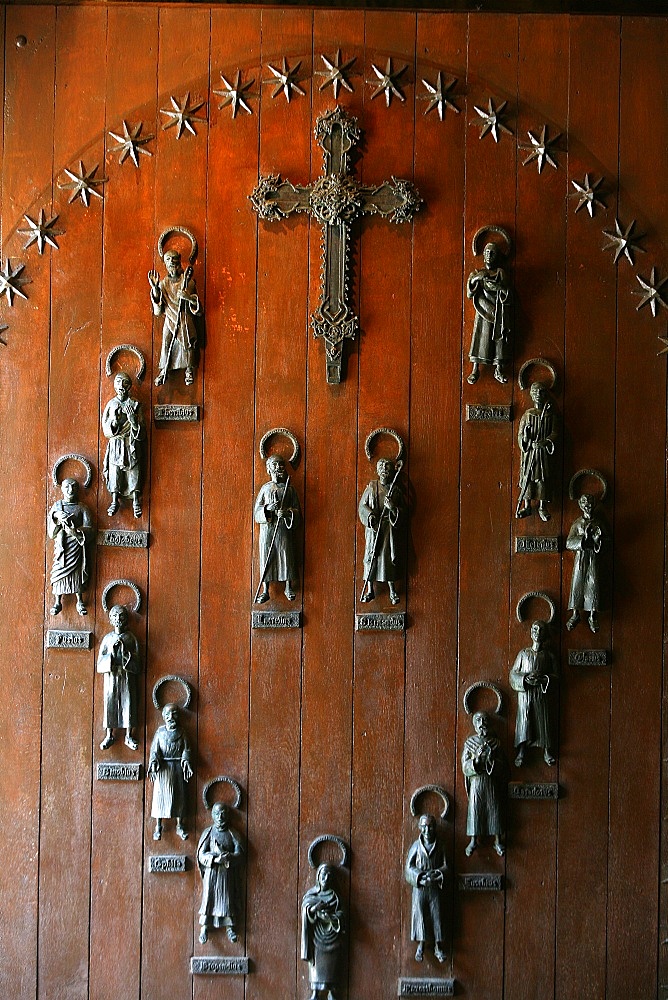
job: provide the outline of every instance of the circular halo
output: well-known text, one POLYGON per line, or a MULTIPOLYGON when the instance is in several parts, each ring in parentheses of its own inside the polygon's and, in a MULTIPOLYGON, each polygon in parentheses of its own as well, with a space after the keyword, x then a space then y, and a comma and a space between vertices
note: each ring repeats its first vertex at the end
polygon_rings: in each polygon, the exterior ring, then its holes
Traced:
POLYGON ((220 775, 207 782, 202 791, 202 800, 205 807, 209 812, 213 808, 213 804, 210 805, 208 799, 208 793, 212 786, 218 783, 227 783, 232 787, 235 793, 235 799, 232 805, 233 808, 238 808, 241 802, 242 794, 241 788, 237 781, 226 775, 220 775))
POLYGON ((183 704, 180 708, 187 709, 190 704, 192 695, 192 691, 191 687, 187 681, 178 675, 166 675, 159 679, 154 685, 152 693, 152 700, 155 707, 160 712, 164 706, 161 706, 158 700, 158 692, 161 686, 166 683, 172 681, 176 682, 182 685, 185 696, 183 704))
POLYGON ((469 697, 476 689, 485 688, 490 690, 496 695, 497 705, 494 711, 494 715, 500 715, 502 706, 502 694, 500 690, 494 683, 487 681, 479 681, 470 685, 465 692, 463 699, 463 706, 465 711, 468 715, 472 715, 472 710, 469 705, 469 697))
POLYGON ((112 370, 111 365, 116 355, 122 351, 132 352, 139 361, 139 369, 135 377, 138 383, 142 381, 146 371, 146 364, 144 355, 136 346, 129 344, 121 344, 113 348, 107 356, 105 366, 105 373, 109 378, 112 374, 112 370))
POLYGON ((527 390, 527 385, 524 380, 525 373, 530 367, 535 366, 543 367, 550 373, 551 379, 549 386, 550 391, 554 388, 557 379, 555 367, 547 360, 543 358, 534 358, 525 362, 521 367, 518 376, 518 382, 520 389, 527 390))
POLYGON ((372 461, 372 444, 376 437, 382 434, 385 434, 391 437, 396 441, 398 448, 397 455, 395 461, 402 460, 404 455, 404 442, 400 435, 393 429, 385 427, 381 427, 374 430, 368 435, 365 444, 365 452, 367 457, 370 462, 372 461))
POLYGON ((259 453, 262 459, 266 460, 268 456, 266 449, 266 444, 271 437, 280 435, 285 437, 292 443, 292 453, 289 459, 290 463, 294 469, 300 453, 300 447, 296 437, 290 430, 284 427, 276 427, 266 432, 261 439, 259 446, 259 453))
POLYGON ((547 620, 548 624, 552 622, 556 613, 556 608, 555 603, 549 595, 542 591, 533 591, 525 594, 519 599, 516 609, 516 614, 518 622, 523 623, 524 619, 523 614, 523 609, 525 602, 532 598, 539 598, 545 601, 550 610, 550 614, 547 620))
POLYGON ((341 860, 339 864, 340 867, 346 867, 348 862, 348 848, 345 842, 339 837, 335 835, 324 834, 317 837, 312 841, 308 849, 308 861, 311 868, 314 869, 317 867, 313 857, 313 853, 315 849, 320 843, 329 842, 336 844, 339 848, 341 852, 341 860))
POLYGON ((116 579, 107 584, 104 589, 102 594, 101 601, 102 607, 106 614, 109 610, 107 599, 108 595, 112 588, 119 586, 125 586, 131 589, 135 596, 135 602, 134 611, 138 612, 141 606, 141 594, 137 585, 133 582, 127 579, 116 579))
POLYGON ((193 233, 185 227, 181 226, 174 226, 166 229, 160 235, 157 246, 159 255, 162 261, 164 258, 164 245, 168 237, 174 234, 179 233, 187 237, 191 244, 191 250, 188 261, 191 266, 197 258, 198 250, 198 243, 193 233))
POLYGON ((510 253, 512 246, 512 241, 508 232, 503 227, 491 225, 479 228, 473 236, 472 245, 473 254, 477 256, 482 252, 478 242, 480 237, 486 233, 494 233, 502 236, 506 244, 507 249, 506 254, 510 253))
POLYGON ((575 496, 575 483, 581 478, 588 476, 595 478, 599 481, 602 487, 602 492, 598 499, 600 503, 605 499, 607 492, 607 482, 604 476, 598 470, 592 469, 582 469, 574 474, 570 481, 568 489, 569 498, 572 500, 579 500, 579 496, 575 496))
POLYGON ((440 815, 441 819, 445 819, 449 811, 450 801, 448 795, 442 787, 436 784, 427 784, 415 790, 410 801, 410 812, 413 817, 417 816, 416 806, 417 798, 424 793, 430 791, 436 793, 442 799, 444 808, 440 815))
POLYGON ((85 457, 76 453, 69 453, 60 457, 54 464, 52 472, 52 479, 55 486, 59 486, 58 472, 61 465, 68 460, 76 460, 82 465, 86 473, 83 484, 84 488, 88 488, 92 480, 92 469, 91 465, 85 457))

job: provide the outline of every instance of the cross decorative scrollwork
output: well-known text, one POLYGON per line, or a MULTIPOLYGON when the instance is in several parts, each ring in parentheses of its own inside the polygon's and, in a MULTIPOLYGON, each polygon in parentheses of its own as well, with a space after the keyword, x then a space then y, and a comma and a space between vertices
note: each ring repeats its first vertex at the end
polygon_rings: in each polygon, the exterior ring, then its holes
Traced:
POLYGON ((314 335, 325 340, 327 383, 336 384, 341 382, 343 340, 354 338, 359 328, 358 318, 348 303, 349 287, 350 226, 359 216, 378 214, 396 223, 409 222, 421 204, 421 198, 415 186, 409 181, 394 177, 377 185, 360 185, 349 171, 349 152, 360 142, 361 132, 356 119, 339 106, 317 118, 314 132, 316 140, 324 151, 324 174, 309 185, 297 185, 276 175, 263 176, 250 196, 253 207, 261 219, 277 221, 295 212, 307 212, 322 225, 322 252, 321 291, 319 304, 311 319, 314 335))

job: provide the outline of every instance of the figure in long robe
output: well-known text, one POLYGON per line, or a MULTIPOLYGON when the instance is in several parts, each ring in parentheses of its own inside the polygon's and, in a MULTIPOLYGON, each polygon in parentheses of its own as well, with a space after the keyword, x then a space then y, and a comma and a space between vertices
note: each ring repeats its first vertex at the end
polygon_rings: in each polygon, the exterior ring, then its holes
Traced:
POLYGON ((557 421, 555 411, 546 388, 542 383, 534 382, 530 388, 530 396, 534 405, 525 411, 520 420, 517 438, 521 456, 519 482, 520 492, 515 515, 520 518, 529 516, 532 510, 531 501, 538 501, 538 514, 543 521, 549 521, 551 516, 546 506, 552 499, 552 486, 551 463, 557 437, 557 421))
POLYGON ((183 840, 189 839, 183 824, 183 819, 186 808, 186 784, 193 775, 191 764, 191 751, 184 731, 178 725, 179 710, 176 705, 170 703, 163 706, 162 715, 165 724, 159 727, 154 736, 151 747, 148 768, 148 776, 154 783, 151 815, 156 821, 153 837, 155 841, 161 839, 164 819, 176 818, 176 834, 183 840))
POLYGON ((225 805, 216 802, 212 809, 212 824, 203 831, 197 847, 197 865, 203 881, 202 900, 199 912, 200 933, 199 938, 200 944, 208 941, 208 927, 225 927, 229 941, 236 942, 237 936, 235 924, 238 912, 239 880, 238 869, 243 857, 243 849, 240 838, 228 825, 228 812, 225 805))
POLYGON ((345 925, 345 918, 338 895, 330 886, 333 875, 332 866, 321 863, 316 872, 316 884, 305 893, 301 907, 301 959, 309 963, 309 983, 311 990, 310 1000, 316 1000, 319 991, 327 990, 329 1000, 333 1000, 340 973, 340 955, 345 925))
POLYGON ((134 751, 139 747, 133 733, 137 723, 137 676, 140 671, 140 661, 138 641, 132 633, 127 631, 128 617, 127 609, 121 605, 114 605, 109 612, 109 618, 113 631, 104 636, 100 644, 97 661, 97 671, 104 675, 103 709, 103 725, 106 732, 99 749, 105 750, 115 742, 114 729, 126 729, 125 744, 134 751))
POLYGON ((185 385, 193 383, 198 340, 195 318, 203 314, 195 283, 189 270, 183 272, 180 252, 169 250, 163 253, 167 274, 161 281, 156 271, 149 271, 150 294, 154 316, 164 315, 159 372, 154 384, 163 385, 169 371, 185 369, 185 385))
POLYGON ((549 645, 549 630, 546 622, 534 621, 530 630, 532 645, 518 653, 510 673, 510 685, 517 693, 517 713, 515 737, 516 756, 515 764, 520 767, 524 761, 525 751, 528 746, 535 746, 543 749, 545 762, 549 765, 555 764, 552 696, 557 677, 557 663, 555 655, 549 645))
POLYGON ((445 958, 442 946, 444 938, 443 907, 444 887, 448 869, 443 846, 437 834, 436 821, 432 815, 426 814, 419 818, 419 836, 409 849, 405 866, 405 879, 412 887, 411 940, 418 943, 415 955, 416 961, 423 961, 424 943, 430 940, 434 945, 434 955, 438 962, 443 962, 445 958))
POLYGON ((107 403, 102 418, 102 430, 108 440, 103 467, 104 480, 111 497, 111 502, 107 512, 112 517, 119 508, 119 499, 132 499, 134 517, 140 517, 142 513, 141 497, 144 475, 144 453, 146 434, 141 404, 129 396, 132 383, 130 376, 120 371, 114 378, 115 397, 107 403))
POLYGON ((596 497, 583 493, 578 502, 583 515, 572 523, 565 547, 575 553, 568 608, 573 612, 567 623, 567 630, 572 630, 580 620, 580 611, 588 612, 590 629, 594 634, 598 631, 599 625, 597 613, 600 608, 600 555, 602 544, 608 537, 607 529, 602 520, 595 516, 596 497))
POLYGON ((375 598, 375 582, 387 582, 391 604, 396 605, 400 600, 396 588, 404 573, 405 541, 403 531, 405 504, 401 489, 396 482, 392 485, 395 478, 396 467, 392 460, 381 458, 377 464, 378 478, 367 485, 359 502, 358 512, 360 520, 365 527, 364 584, 360 600, 365 603, 375 598))
POLYGON ((53 558, 50 580, 54 597, 51 615, 58 615, 62 609, 62 595, 76 594, 76 611, 84 617, 87 613, 83 597, 90 575, 88 547, 93 535, 93 526, 90 512, 87 506, 78 502, 79 484, 74 478, 65 478, 61 485, 62 498, 51 507, 47 520, 48 535, 54 541, 53 558))
POLYGON ((478 847, 478 838, 482 836, 494 836, 494 850, 502 857, 505 852, 503 837, 503 804, 505 796, 506 760, 498 739, 490 734, 489 717, 486 712, 476 712, 473 716, 474 735, 467 738, 462 754, 461 761, 468 798, 467 827, 466 831, 470 839, 466 849, 467 856, 471 855, 478 847))
POLYGON ((273 455, 267 459, 266 467, 271 479, 261 487, 254 505, 254 517, 259 526, 259 559, 262 576, 256 602, 263 603, 269 600, 269 582, 283 582, 287 600, 295 600, 295 591, 299 578, 299 529, 301 522, 301 509, 297 492, 287 481, 285 461, 279 456, 273 455))
POLYGON ((484 268, 473 271, 469 276, 467 283, 467 297, 472 300, 476 314, 469 354, 473 369, 466 380, 473 385, 479 377, 479 364, 494 365, 494 378, 502 384, 508 381, 503 372, 503 365, 510 359, 511 313, 511 291, 505 271, 497 266, 499 251, 495 243, 491 242, 485 245, 483 252, 484 268))

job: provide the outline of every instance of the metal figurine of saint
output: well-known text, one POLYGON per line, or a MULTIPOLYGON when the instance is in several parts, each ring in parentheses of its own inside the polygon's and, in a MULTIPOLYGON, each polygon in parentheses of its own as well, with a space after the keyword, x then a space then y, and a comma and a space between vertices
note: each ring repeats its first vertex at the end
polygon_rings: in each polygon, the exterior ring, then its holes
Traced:
POLYGON ((297 491, 290 484, 290 477, 286 472, 286 462, 280 455, 270 455, 266 462, 266 468, 271 479, 260 489, 254 505, 254 519, 260 525, 259 538, 259 554, 261 574, 255 597, 255 603, 264 603, 270 599, 269 582, 284 583, 285 597, 292 602, 295 598, 295 589, 299 580, 299 528, 301 524, 301 509, 297 491))
MULTIPOLYGON (((75 478, 65 478, 61 485, 62 498, 51 507, 47 517, 47 532, 54 543, 52 568, 50 578, 54 599, 50 614, 56 617, 62 610, 62 596, 72 594, 76 595, 76 609, 79 615, 84 616, 88 613, 83 597, 90 575, 88 550, 94 534, 93 523, 89 507, 79 502, 79 484, 75 478)), ((66 458, 76 458, 86 466, 86 487, 90 484, 92 474, 89 463, 79 456, 69 455, 58 460, 53 471, 54 482, 57 486, 57 469, 66 458)))
POLYGON ((340 973, 340 955, 345 927, 345 916, 340 899, 332 885, 334 870, 331 865, 324 863, 317 868, 315 885, 306 892, 302 900, 301 909, 301 959, 309 963, 309 984, 311 989, 310 1000, 316 1000, 320 991, 328 990, 328 1000, 334 1000, 340 973))
POLYGON ((443 844, 438 836, 435 816, 425 813, 418 819, 419 836, 409 849, 405 866, 405 879, 412 887, 411 930, 411 940, 418 943, 414 959, 420 963, 423 959, 425 942, 432 941, 435 959, 442 963, 445 958, 442 945, 445 936, 443 914, 444 888, 448 869, 443 844))
POLYGON ((518 653, 510 673, 510 685, 517 694, 517 713, 515 737, 516 756, 515 765, 519 767, 523 764, 527 746, 535 746, 543 749, 545 763, 553 766, 556 761, 553 749, 555 740, 554 733, 552 699, 557 679, 558 670, 556 657, 549 643, 549 625, 545 621, 537 620, 532 623, 530 631, 532 645, 518 653))
POLYGON ((551 516, 546 505, 552 500, 551 461, 554 453, 558 422, 555 410, 546 386, 540 382, 532 382, 529 392, 533 405, 524 412, 519 423, 517 439, 521 454, 519 484, 519 495, 516 508, 516 518, 528 517, 532 511, 532 501, 537 501, 539 517, 544 521, 549 521, 551 516))
POLYGON ((107 403, 102 418, 102 430, 108 441, 104 460, 103 473, 106 486, 112 498, 107 512, 110 517, 117 512, 120 499, 132 499, 134 517, 140 518, 142 514, 141 495, 145 469, 145 450, 146 432, 141 404, 129 396, 133 381, 126 372, 118 372, 114 378, 115 397, 107 403))
POLYGON ((232 942, 237 941, 236 923, 239 906, 239 888, 238 869, 243 861, 243 848, 240 838, 230 827, 228 821, 228 809, 225 804, 216 802, 211 809, 212 824, 203 831, 198 844, 196 858, 199 871, 203 881, 201 906, 199 912, 200 933, 199 938, 200 943, 206 943, 208 936, 208 927, 216 928, 225 927, 228 939, 232 942))
POLYGON ((380 582, 387 583, 391 604, 396 605, 400 600, 397 590, 397 585, 404 575, 406 502, 399 478, 403 465, 403 441, 397 433, 386 427, 372 432, 368 437, 365 446, 367 457, 371 460, 371 444, 374 437, 381 433, 389 434, 397 441, 399 449, 396 461, 382 457, 376 464, 378 478, 367 485, 360 500, 358 510, 359 518, 365 529, 364 582, 360 602, 370 602, 376 597, 374 583, 380 582))
POLYGON ((127 609, 121 605, 114 605, 109 611, 109 620, 113 630, 102 638, 97 659, 97 671, 104 675, 103 725, 105 729, 105 737, 100 745, 100 750, 107 750, 115 741, 114 729, 126 729, 125 744, 132 750, 138 750, 138 744, 133 734, 137 721, 137 677, 141 668, 138 640, 127 628, 129 617, 127 609))
MULTIPOLYGON (((512 291, 505 271, 501 265, 504 255, 498 243, 488 241, 483 248, 483 268, 475 270, 469 275, 467 283, 467 297, 471 299, 476 313, 469 354, 472 370, 466 380, 473 385, 479 378, 481 364, 494 366, 494 379, 505 384, 508 380, 503 371, 503 365, 511 358, 512 291)), ((508 253, 512 244, 509 234, 500 227, 490 226, 479 229, 473 239, 473 254, 480 254, 479 238, 488 232, 497 233, 504 239, 508 253)))
POLYGON ((177 705, 168 702, 162 710, 164 724, 157 729, 152 742, 148 766, 148 776, 154 784, 151 815, 156 820, 153 839, 161 840, 164 819, 176 818, 176 833, 183 841, 189 838, 183 824, 183 819, 186 808, 186 784, 194 774, 191 765, 191 750, 184 730, 178 725, 179 717, 179 709, 177 705))
POLYGON ((461 757, 461 761, 468 798, 467 825, 466 832, 470 839, 465 850, 467 856, 471 856, 478 846, 478 838, 482 836, 493 836, 495 852, 502 857, 505 853, 502 818, 507 769, 507 763, 499 739, 490 734, 490 716, 485 712, 476 712, 472 718, 475 734, 467 737, 461 757))
MULTIPOLYGON (((582 514, 572 524, 566 542, 566 548, 575 553, 568 606, 572 613, 567 623, 567 628, 570 632, 580 621, 580 612, 587 612, 590 631, 595 634, 599 630, 598 613, 600 606, 600 563, 602 546, 610 539, 607 526, 597 511, 599 501, 594 495, 585 493, 577 499, 582 514)), ((608 487, 601 475, 593 470, 584 470, 573 477, 569 489, 569 495, 574 499, 573 487, 576 479, 585 473, 599 478, 603 486, 602 501, 608 487)))
POLYGON ((162 233, 158 242, 158 251, 166 266, 167 274, 161 281, 156 270, 148 271, 150 295, 154 316, 164 315, 159 371, 154 383, 158 386, 165 384, 168 372, 185 369, 185 385, 191 385, 194 380, 194 371, 197 361, 198 336, 195 321, 203 312, 193 277, 193 266, 198 250, 197 240, 190 231, 182 227, 174 227, 162 233), (164 251, 165 238, 175 233, 182 233, 192 242, 188 266, 183 270, 180 253, 175 249, 164 251))

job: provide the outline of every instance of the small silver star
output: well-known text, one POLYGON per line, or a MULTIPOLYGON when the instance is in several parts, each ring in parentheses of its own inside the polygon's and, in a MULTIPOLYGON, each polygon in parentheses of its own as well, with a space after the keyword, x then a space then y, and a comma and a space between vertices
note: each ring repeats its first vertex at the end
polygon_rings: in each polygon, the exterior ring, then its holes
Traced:
POLYGON ((407 69, 407 64, 397 70, 392 71, 392 60, 389 56, 386 63, 386 68, 384 72, 372 63, 372 68, 380 82, 377 85, 376 81, 367 81, 368 84, 377 88, 371 96, 371 101, 384 92, 386 105, 389 108, 393 94, 404 103, 405 97, 399 82, 400 78, 407 69))
POLYGON ((343 64, 340 62, 342 50, 338 49, 333 61, 324 55, 320 56, 327 69, 326 71, 316 71, 315 75, 320 76, 324 78, 324 82, 320 85, 319 90, 323 91, 328 85, 332 84, 335 101, 338 97, 339 87, 343 87, 350 92, 354 90, 346 74, 356 61, 356 56, 343 64))
POLYGON ((0 324, 0 344, 7 346, 7 341, 1 336, 5 331, 9 329, 9 326, 6 324, 0 324))
POLYGON ((285 57, 282 57, 282 69, 277 69, 269 63, 268 67, 275 79, 270 79, 263 82, 273 84, 278 82, 272 95, 272 99, 277 97, 282 90, 288 103, 290 102, 291 96, 293 90, 300 95, 305 96, 305 92, 299 85, 299 79, 298 75, 301 65, 301 61, 297 62, 294 67, 290 67, 285 57))
POLYGON ((641 296, 641 300, 637 307, 637 312, 644 306, 649 303, 653 318, 656 317, 658 305, 668 308, 668 305, 661 295, 660 290, 664 284, 668 281, 668 277, 658 282, 656 278, 656 268, 652 266, 651 276, 649 281, 645 281, 641 276, 636 275, 636 279, 639 283, 644 291, 634 291, 633 294, 641 296))
POLYGON ((435 109, 439 110, 438 111, 439 118, 442 122, 445 111, 449 106, 455 113, 460 113, 460 110, 447 96, 456 84, 458 80, 454 77, 444 90, 442 80, 442 72, 439 70, 435 86, 430 84, 428 80, 422 78, 422 83, 429 93, 426 95, 419 95, 420 99, 425 100, 429 102, 424 114, 425 116, 435 109))
POLYGON ((11 260, 7 258, 4 265, 4 269, 0 269, 0 296, 5 295, 9 306, 13 308, 13 297, 15 293, 27 301, 28 296, 20 290, 22 285, 30 283, 30 279, 20 276, 25 266, 22 262, 17 265, 16 269, 12 269, 11 260))
POLYGON ((172 120, 163 125, 163 131, 177 125, 176 140, 180 139, 185 129, 193 135, 197 135, 193 122, 206 123, 206 118, 196 117, 195 112, 204 106, 205 102, 203 101, 190 105, 190 92, 187 92, 180 104, 173 95, 169 97, 172 104, 173 110, 166 109, 160 109, 160 113, 169 116, 172 120))
POLYGON ((634 263, 633 255, 634 251, 646 252, 643 248, 638 245, 638 241, 644 238, 645 234, 634 234, 634 230, 636 219, 632 220, 627 229, 623 232, 619 219, 615 218, 615 232, 604 230, 603 234, 609 238, 610 242, 603 247, 604 250, 614 249, 614 262, 616 265, 623 254, 633 266, 634 263))
POLYGON ((593 218, 596 206, 603 208, 607 207, 603 201, 596 197, 596 191, 603 182, 603 176, 593 183, 590 182, 589 174, 586 173, 583 181, 580 183, 572 180, 571 184, 577 190, 569 196, 573 198, 579 197, 578 203, 575 209, 575 214, 585 205, 591 218, 593 218))
POLYGON ((548 129, 548 125, 542 125, 540 138, 536 136, 530 131, 527 132, 531 145, 525 144, 520 144, 520 148, 527 150, 531 150, 530 154, 523 162, 524 167, 536 159, 539 173, 541 173, 545 162, 549 163, 554 169, 558 169, 558 164, 551 154, 551 148, 556 141, 561 137, 561 133, 557 133, 554 137, 549 138, 547 133, 548 129))
MULTIPOLYGON (((499 132, 504 132, 513 136, 513 132, 503 123, 503 112, 507 105, 507 101, 503 101, 496 109, 491 98, 488 101, 488 107, 486 110, 474 105, 474 109, 483 121, 479 138, 482 139, 490 131, 496 143, 499 141, 499 132)), ((480 125, 480 123, 474 121, 470 123, 480 125)))
POLYGON ((108 178, 94 178, 100 164, 97 164, 87 172, 83 161, 79 160, 79 175, 65 167, 64 173, 71 179, 71 183, 57 184, 61 190, 71 190, 72 192, 68 200, 69 205, 79 197, 85 206, 89 207, 91 194, 102 200, 103 194, 95 190, 95 186, 101 186, 107 182, 108 178))
POLYGON ((237 68, 236 76, 234 84, 230 84, 221 71, 220 74, 225 90, 214 90, 213 93, 224 98, 223 102, 219 106, 219 110, 223 109, 230 104, 232 108, 232 117, 235 119, 239 106, 249 114, 252 114, 252 110, 244 98, 245 93, 251 87, 254 82, 254 78, 245 83, 241 84, 241 71, 237 68))
POLYGON ((141 136, 141 131, 144 123, 140 122, 135 126, 129 126, 124 119, 123 124, 123 136, 110 131, 109 133, 113 138, 117 140, 118 144, 110 149, 109 152, 120 152, 119 163, 122 164, 129 156, 137 169, 139 166, 138 154, 153 156, 152 152, 147 149, 142 149, 142 145, 154 139, 154 135, 141 136))
POLYGON ((658 337, 659 341, 665 345, 661 350, 657 352, 657 357, 664 353, 668 353, 668 329, 666 332, 666 337, 658 337))
POLYGON ((39 254, 43 254, 45 245, 48 244, 54 248, 59 250, 59 246, 55 237, 63 234, 64 230, 55 228, 54 225, 60 216, 56 215, 47 221, 45 216, 43 207, 40 211, 39 220, 35 221, 25 213, 23 218, 27 221, 29 228, 25 229, 18 229, 18 232, 30 236, 23 249, 27 249, 34 243, 36 243, 39 254))

